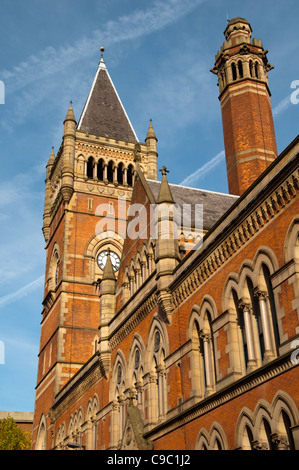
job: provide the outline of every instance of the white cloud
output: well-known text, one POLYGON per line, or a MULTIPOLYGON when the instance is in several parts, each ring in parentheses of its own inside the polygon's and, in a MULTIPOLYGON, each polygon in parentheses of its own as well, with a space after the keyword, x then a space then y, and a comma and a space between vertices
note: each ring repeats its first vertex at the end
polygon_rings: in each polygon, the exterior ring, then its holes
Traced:
POLYGON ((41 229, 44 194, 42 185, 41 170, 41 166, 39 165, 23 173, 17 174, 9 181, 5 181, 0 184, 1 235, 0 254, 1 261, 0 270, 0 285, 12 289, 11 280, 14 286, 18 283, 23 282, 24 277, 29 275, 34 276, 33 272, 41 269, 41 260, 43 252, 43 242, 41 229))
POLYGON ((290 94, 288 96, 281 100, 273 109, 273 116, 275 117, 277 116, 286 110, 291 104, 290 94))
POLYGON ((61 71, 64 68, 93 54, 99 48, 99 40, 106 46, 117 43, 136 39, 162 29, 182 17, 207 0, 156 0, 150 7, 145 10, 137 10, 130 14, 108 22, 104 25, 102 29, 93 31, 89 37, 84 37, 80 39, 73 45, 63 46, 57 49, 53 47, 48 47, 39 53, 31 56, 25 61, 23 61, 11 70, 5 70, 0 73, 6 86, 6 96, 24 87, 37 80, 61 71))
POLYGON ((4 307, 3 306, 21 299, 22 298, 29 294, 36 289, 42 287, 44 282, 44 276, 42 275, 33 281, 27 284, 21 288, 16 291, 6 295, 0 298, 0 308, 4 307))
POLYGON ((224 150, 223 150, 201 167, 191 174, 184 179, 180 184, 181 185, 189 186, 193 185, 200 179, 211 171, 222 161, 225 156, 225 154, 224 150))

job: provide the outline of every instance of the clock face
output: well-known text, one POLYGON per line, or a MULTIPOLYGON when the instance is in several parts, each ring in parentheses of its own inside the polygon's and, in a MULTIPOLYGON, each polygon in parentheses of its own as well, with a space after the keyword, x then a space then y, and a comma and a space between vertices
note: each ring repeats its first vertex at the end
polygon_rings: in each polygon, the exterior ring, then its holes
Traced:
MULTIPOLYGON (((100 269, 104 270, 104 268, 106 264, 108 251, 107 250, 103 250, 105 251, 100 252, 97 258, 97 262, 100 269)), ((110 250, 110 257, 111 261, 114 271, 118 271, 119 267, 120 267, 120 259, 118 255, 114 252, 110 250)))

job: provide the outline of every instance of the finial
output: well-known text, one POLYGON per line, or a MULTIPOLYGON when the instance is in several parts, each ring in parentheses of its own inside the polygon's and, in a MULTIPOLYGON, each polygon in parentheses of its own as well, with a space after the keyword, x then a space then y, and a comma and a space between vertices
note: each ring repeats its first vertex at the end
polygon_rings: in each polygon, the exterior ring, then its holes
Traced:
POLYGON ((168 171, 167 169, 164 165, 162 168, 163 169, 158 170, 162 173, 162 176, 166 175, 166 173, 169 173, 169 169, 168 171))
POLYGON ((105 50, 106 49, 102 46, 100 47, 101 55, 101 59, 103 59, 103 54, 105 50))

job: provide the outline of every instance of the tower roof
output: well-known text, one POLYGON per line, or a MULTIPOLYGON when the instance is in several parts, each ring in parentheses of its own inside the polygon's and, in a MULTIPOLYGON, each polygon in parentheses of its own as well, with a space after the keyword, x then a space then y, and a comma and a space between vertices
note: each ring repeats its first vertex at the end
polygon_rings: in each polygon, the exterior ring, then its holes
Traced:
POLYGON ((174 202, 171 192, 168 182, 166 174, 168 171, 164 165, 161 170, 162 174, 162 181, 160 187, 159 195, 158 199, 158 203, 168 203, 173 204, 174 202))
POLYGON ((228 40, 232 34, 238 34, 236 35, 243 34, 241 35, 247 34, 245 35, 251 36, 252 30, 250 23, 245 19, 240 17, 235 17, 237 18, 232 19, 229 21, 225 30, 224 33, 225 38, 228 40))
POLYGON ((80 118, 78 124, 78 130, 105 135, 118 139, 122 139, 135 142, 138 141, 137 137, 124 108, 108 72, 102 54, 94 80, 80 118))

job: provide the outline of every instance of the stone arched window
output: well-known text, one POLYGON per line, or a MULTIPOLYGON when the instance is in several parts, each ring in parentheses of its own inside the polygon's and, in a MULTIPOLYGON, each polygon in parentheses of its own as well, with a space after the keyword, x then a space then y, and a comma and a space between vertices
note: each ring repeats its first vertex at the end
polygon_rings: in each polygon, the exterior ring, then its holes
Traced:
POLYGON ((132 164, 130 164, 127 169, 127 182, 128 186, 132 187, 133 185, 133 180, 134 168, 132 164))
MULTIPOLYGON (((298 275, 299 255, 299 219, 297 215, 290 225, 285 239, 284 254, 284 260, 285 264, 289 263, 290 268, 292 271, 292 273, 287 282, 293 287, 293 299, 295 303, 299 296, 299 279, 298 275)), ((297 316, 296 320, 299 321, 299 313, 298 302, 296 305, 297 316)))
POLYGON ((82 427, 84 419, 84 415, 81 407, 78 411, 76 411, 73 417, 72 424, 72 431, 71 436, 72 442, 76 444, 81 445, 83 444, 83 431, 82 427))
POLYGON ((215 368, 213 340, 212 330, 211 325, 211 315, 210 310, 206 308, 201 314, 203 315, 203 320, 201 328, 199 332, 200 348, 202 352, 202 356, 203 364, 204 375, 205 395, 208 395, 214 391, 215 387, 215 368))
POLYGON ((59 426, 56 439, 56 449, 59 450, 64 450, 65 448, 66 429, 65 423, 64 423, 59 426))
POLYGON ((114 179, 114 165, 112 160, 110 160, 107 167, 107 179, 109 183, 113 183, 114 179))
POLYGON ((123 163, 121 162, 120 162, 117 168, 117 180, 118 184, 123 184, 123 171, 124 171, 123 167, 123 163))
POLYGON ((164 364, 165 357, 165 351, 163 346, 161 332, 157 328, 154 333, 153 348, 153 362, 156 375, 157 395, 158 420, 164 419, 166 412, 166 386, 165 363, 164 364))
POLYGON ((260 64, 256 61, 254 65, 255 73, 255 77, 258 79, 260 79, 259 65, 260 64))
POLYGON ((95 165, 93 157, 89 157, 87 161, 86 172, 86 174, 87 178, 92 179, 93 179, 94 175, 94 165, 95 165))
POLYGON ((250 58, 249 63, 249 69, 250 77, 253 77, 254 76, 253 67, 253 62, 250 58))
POLYGON ((127 378, 128 384, 130 388, 130 398, 133 399, 133 402, 140 410, 143 414, 144 408, 144 385, 143 381, 144 373, 144 348, 143 343, 139 335, 136 335, 132 344, 129 358, 128 373, 127 371, 128 377, 127 378))
POLYGON ((54 291, 57 287, 59 282, 60 273, 59 268, 60 270, 60 258, 59 247, 58 243, 55 243, 52 252, 49 265, 48 278, 47 280, 49 289, 50 290, 54 291))
POLYGON ((199 316, 195 310, 191 315, 191 342, 192 340, 190 363, 191 361, 191 377, 192 395, 196 398, 203 398, 205 386, 203 361, 203 344, 200 335, 199 316))
POLYGON ((239 78, 243 78, 243 64, 241 60, 239 60, 238 63, 238 72, 239 78))
POLYGON ((279 344, 280 344, 278 321, 276 309, 273 289, 271 281, 271 274, 268 265, 263 261, 260 266, 260 277, 259 275, 260 282, 255 294, 258 298, 261 317, 262 326, 264 333, 265 352, 264 359, 269 360, 277 356, 279 344))
POLYGON ((228 449, 228 445, 226 436, 221 426, 218 422, 214 422, 209 432, 204 428, 201 429, 197 437, 196 441, 195 450, 224 450, 228 449))
POLYGON ((43 414, 40 420, 40 421, 37 434, 36 446, 36 450, 46 450, 47 446, 47 427, 46 418, 44 414, 43 414))
POLYGON ((189 336, 192 342, 191 353, 191 373, 192 395, 202 398, 212 393, 215 389, 215 359, 213 339, 211 324, 214 316, 213 307, 210 301, 204 300, 200 308, 196 306, 193 309, 189 321, 189 336))
POLYGON ((99 181, 103 181, 104 179, 104 160, 100 158, 97 164, 97 178, 99 181))
POLYGON ((255 295, 254 287, 251 278, 247 276, 246 279, 247 287, 249 294, 251 304, 251 308, 252 316, 251 314, 253 332, 255 340, 255 356, 259 363, 262 363, 265 353, 265 339, 262 319, 259 301, 257 295, 255 295))
POLYGON ((283 391, 279 390, 276 394, 271 404, 261 398, 253 411, 246 407, 241 412, 236 424, 236 448, 244 450, 291 450, 295 449, 295 444, 293 432, 298 428, 299 420, 298 408, 290 396, 283 391))
POLYGON ((236 64, 233 62, 231 65, 232 72, 232 76, 233 80, 236 80, 237 78, 237 71, 236 64))
POLYGON ((111 439, 111 447, 117 449, 121 441, 125 424, 125 391, 126 387, 125 385, 126 369, 124 359, 119 351, 116 357, 113 368, 112 373, 111 389, 112 407, 112 416, 111 439))
POLYGON ((159 323, 155 320, 150 331, 148 344, 147 357, 148 381, 147 387, 148 399, 148 419, 150 424, 156 424, 159 422, 164 420, 167 412, 167 391, 166 370, 165 366, 166 348, 167 344, 165 340, 165 336, 159 323))
POLYGON ((86 450, 97 450, 98 430, 97 413, 99 410, 99 404, 98 397, 95 395, 93 399, 90 399, 88 404, 86 416, 87 421, 86 426, 86 450))
POLYGON ((234 310, 236 314, 238 329, 238 342, 240 354, 241 361, 240 362, 241 369, 244 373, 248 365, 248 344, 249 340, 248 323, 249 319, 246 316, 246 310, 244 316, 244 310, 243 305, 239 306, 239 302, 238 295, 235 289, 231 289, 231 294, 234 310))

